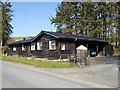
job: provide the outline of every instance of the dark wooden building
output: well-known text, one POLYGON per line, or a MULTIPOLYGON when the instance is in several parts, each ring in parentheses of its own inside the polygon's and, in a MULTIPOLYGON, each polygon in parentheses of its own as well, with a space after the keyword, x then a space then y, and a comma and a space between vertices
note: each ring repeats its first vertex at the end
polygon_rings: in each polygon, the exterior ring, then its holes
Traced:
POLYGON ((95 56, 102 52, 104 47, 109 44, 107 43, 109 42, 106 42, 102 40, 89 37, 77 35, 67 34, 63 34, 55 32, 41 31, 39 34, 34 37, 35 38, 24 40, 26 39, 19 41, 15 42, 10 44, 9 45, 8 55, 17 55, 24 56, 28 57, 33 56, 40 58, 56 59, 63 58, 67 58, 67 54, 68 55, 76 54, 76 48, 81 45, 83 45, 87 47, 89 52, 90 56, 92 56, 92 51, 96 52, 95 55, 95 56))

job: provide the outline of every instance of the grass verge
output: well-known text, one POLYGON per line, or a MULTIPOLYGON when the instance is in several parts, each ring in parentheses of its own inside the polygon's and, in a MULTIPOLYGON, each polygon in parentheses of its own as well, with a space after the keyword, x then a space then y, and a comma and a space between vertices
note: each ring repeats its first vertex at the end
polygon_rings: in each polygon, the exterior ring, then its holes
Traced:
POLYGON ((5 61, 14 62, 26 64, 35 66, 36 67, 49 68, 67 68, 75 66, 71 64, 66 62, 61 62, 47 61, 43 61, 39 60, 38 62, 38 60, 28 59, 23 58, 19 58, 12 56, 2 56, 2 61, 5 61))

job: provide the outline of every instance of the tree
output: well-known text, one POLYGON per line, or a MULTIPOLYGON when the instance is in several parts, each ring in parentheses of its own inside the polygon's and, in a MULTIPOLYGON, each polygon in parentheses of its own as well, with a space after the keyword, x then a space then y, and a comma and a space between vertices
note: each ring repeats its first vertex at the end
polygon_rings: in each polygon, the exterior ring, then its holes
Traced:
POLYGON ((117 3, 117 22, 119 22, 115 25, 117 25, 117 36, 116 34, 117 38, 116 39, 120 46, 120 1, 118 2, 117 3))
POLYGON ((54 23, 57 28, 57 32, 66 33, 72 33, 70 34, 74 33, 74 34, 78 32, 77 29, 79 17, 77 13, 78 12, 78 8, 77 7, 79 3, 77 2, 62 2, 58 7, 56 10, 56 18, 53 18, 53 17, 49 19, 52 21, 52 25, 54 23))
POLYGON ((57 28, 57 32, 65 33, 78 34, 85 35, 89 35, 89 36, 97 38, 106 40, 112 43, 118 42, 119 31, 118 16, 118 6, 120 5, 115 3, 117 2, 62 2, 58 7, 56 11, 56 17, 50 19, 52 24, 56 24, 55 25, 57 28))
POLYGON ((2 3, 0 1, 0 37, 1 35, 0 40, 0 46, 2 46, 2 3))
POLYGON ((6 45, 7 43, 7 41, 12 33, 13 33, 12 30, 13 28, 10 23, 12 21, 13 13, 12 15, 13 11, 11 8, 12 7, 11 3, 7 1, 8 2, 2 3, 4 2, 0 2, 2 5, 2 11, 1 9, 2 13, 2 15, 1 22, 2 20, 1 24, 2 22, 2 27, 0 29, 2 36, 2 41, 1 39, 2 46, 6 45))

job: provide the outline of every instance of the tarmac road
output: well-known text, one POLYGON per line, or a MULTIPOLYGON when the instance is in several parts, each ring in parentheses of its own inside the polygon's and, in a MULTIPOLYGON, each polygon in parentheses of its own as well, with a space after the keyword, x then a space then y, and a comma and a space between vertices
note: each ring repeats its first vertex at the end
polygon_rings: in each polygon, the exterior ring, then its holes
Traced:
POLYGON ((28 65, 25 65, 13 63, 2 61, 0 61, 0 65, 2 65, 2 69, 0 69, 0 70, 2 73, 2 77, 1 76, 0 79, 2 78, 2 84, 2 88, 111 88, 111 87, 104 85, 97 84, 95 83, 89 82, 82 80, 77 79, 65 76, 66 75, 62 75, 55 73, 51 73, 53 72, 46 71, 43 69, 36 68, 28 65))

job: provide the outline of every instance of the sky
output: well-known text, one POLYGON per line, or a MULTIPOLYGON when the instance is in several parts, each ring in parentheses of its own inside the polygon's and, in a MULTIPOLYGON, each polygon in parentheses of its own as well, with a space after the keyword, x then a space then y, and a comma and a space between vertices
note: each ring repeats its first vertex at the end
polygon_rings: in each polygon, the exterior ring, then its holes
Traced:
POLYGON ((12 8, 13 12, 14 10, 13 14, 14 16, 12 21, 11 24, 12 25, 14 29, 13 30, 13 34, 11 35, 12 37, 27 36, 34 36, 41 32, 42 30, 47 31, 56 31, 56 27, 55 29, 54 25, 51 25, 51 22, 49 18, 52 16, 53 17, 55 17, 56 13, 56 9, 58 5, 61 2, 11 2, 11 4, 13 5, 12 8))

